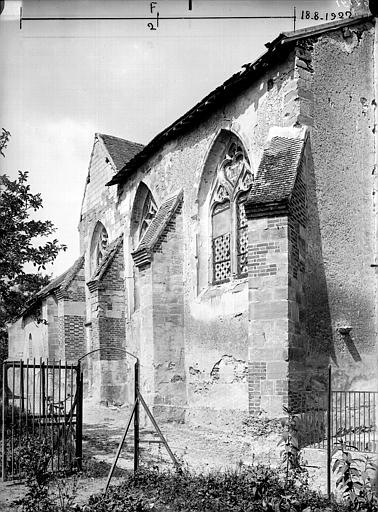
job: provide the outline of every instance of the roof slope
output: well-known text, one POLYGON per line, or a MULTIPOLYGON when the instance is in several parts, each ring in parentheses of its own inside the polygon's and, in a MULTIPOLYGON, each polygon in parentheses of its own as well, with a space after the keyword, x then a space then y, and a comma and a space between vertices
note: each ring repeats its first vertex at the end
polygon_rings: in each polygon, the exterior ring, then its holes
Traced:
POLYGON ((54 279, 28 300, 25 307, 20 316, 23 316, 27 312, 34 308, 41 300, 59 289, 59 290, 64 291, 68 289, 71 283, 79 271, 83 267, 84 261, 84 256, 82 256, 75 261, 75 262, 69 269, 54 279))
POLYGON ((167 199, 159 208, 151 222, 148 228, 136 249, 132 254, 134 260, 137 265, 143 264, 147 262, 157 244, 160 242, 162 236, 164 235, 165 231, 181 203, 183 198, 183 193, 181 190, 179 193, 167 199))
POLYGON ((282 33, 270 43, 265 44, 269 50, 252 63, 245 64, 242 70, 232 76, 209 94, 181 117, 157 135, 117 173, 113 177, 106 185, 112 185, 124 181, 128 176, 148 159, 162 144, 175 137, 189 128, 197 124, 216 108, 231 97, 247 87, 281 57, 286 55, 296 41, 310 37, 313 37, 345 27, 374 20, 374 16, 358 16, 347 19, 315 26, 296 31, 282 33))
POLYGON ((90 283, 100 281, 113 259, 116 253, 118 248, 119 248, 123 241, 123 235, 121 235, 117 238, 107 246, 104 256, 99 264, 96 269, 91 279, 90 283))
POLYGON ((97 136, 101 138, 117 170, 119 171, 137 154, 145 147, 141 144, 130 141, 117 137, 105 134, 98 133, 97 136))
POLYGON ((276 127, 271 130, 267 146, 264 150, 253 186, 249 192, 245 207, 248 216, 253 215, 254 212, 259 212, 263 209, 266 215, 266 208, 275 205, 274 210, 280 204, 285 207, 290 199, 294 187, 298 169, 300 164, 307 137, 307 130, 303 128, 278 128, 276 127))

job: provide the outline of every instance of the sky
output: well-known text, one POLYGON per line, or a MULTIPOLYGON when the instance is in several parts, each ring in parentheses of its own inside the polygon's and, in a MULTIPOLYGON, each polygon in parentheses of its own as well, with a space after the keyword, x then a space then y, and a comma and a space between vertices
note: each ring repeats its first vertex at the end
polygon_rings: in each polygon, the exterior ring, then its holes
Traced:
POLYGON ((189 0, 157 0, 151 15, 150 0, 5 0, 5 6, 0 18, 0 126, 10 131, 12 136, 4 159, 0 157, 0 173, 15 178, 18 170, 28 170, 31 190, 42 195, 44 207, 37 217, 51 220, 57 228, 54 236, 68 247, 47 270, 56 276, 66 270, 79 255, 78 223, 85 180, 95 132, 105 133, 145 144, 248 62, 253 61, 266 50, 265 43, 275 38, 280 32, 293 30, 293 19, 203 19, 165 20, 160 18, 172 16, 293 16, 295 6, 297 18, 296 29, 325 22, 301 19, 302 11, 310 10, 312 18, 315 8, 324 19, 326 13, 348 11, 349 0, 226 0, 192 0, 192 10, 189 10, 189 0), (23 18, 74 17, 139 17, 148 19, 130 20, 24 20, 20 29, 20 6, 23 18), (159 27, 151 31, 147 23, 156 24, 156 11, 160 14, 159 27))

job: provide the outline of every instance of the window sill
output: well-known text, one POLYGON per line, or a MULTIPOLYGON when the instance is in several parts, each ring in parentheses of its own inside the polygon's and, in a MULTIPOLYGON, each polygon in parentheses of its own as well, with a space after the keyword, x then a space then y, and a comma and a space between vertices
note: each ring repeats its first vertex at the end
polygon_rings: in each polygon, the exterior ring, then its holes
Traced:
POLYGON ((248 276, 240 278, 235 278, 231 280, 220 283, 213 283, 202 289, 198 295, 196 300, 200 301, 203 299, 220 295, 226 293, 238 293, 242 291, 248 287, 248 276))

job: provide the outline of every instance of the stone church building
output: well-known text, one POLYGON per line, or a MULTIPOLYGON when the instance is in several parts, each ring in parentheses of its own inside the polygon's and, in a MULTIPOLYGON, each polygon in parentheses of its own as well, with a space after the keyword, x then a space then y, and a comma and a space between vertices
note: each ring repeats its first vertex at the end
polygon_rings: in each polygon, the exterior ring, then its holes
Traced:
POLYGON ((113 136, 95 133, 82 204, 79 227, 81 255, 69 270, 37 294, 10 330, 9 358, 48 358, 74 361, 89 351, 101 349, 86 358, 86 395, 99 401, 124 403, 133 399, 132 361, 125 357, 122 348, 140 357, 142 393, 157 415, 180 421, 202 417, 223 419, 264 411, 270 416, 282 415, 282 406, 293 400, 299 391, 325 388, 327 366, 332 364, 334 389, 375 390, 377 369, 377 295, 376 124, 377 88, 375 19, 368 15, 278 35, 261 57, 234 75, 144 146, 113 136), (36 324, 36 312, 48 322, 36 324))

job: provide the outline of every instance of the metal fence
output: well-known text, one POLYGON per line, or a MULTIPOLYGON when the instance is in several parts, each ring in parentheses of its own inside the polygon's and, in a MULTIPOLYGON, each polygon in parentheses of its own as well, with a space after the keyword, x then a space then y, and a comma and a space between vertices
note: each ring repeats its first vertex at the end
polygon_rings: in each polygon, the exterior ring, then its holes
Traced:
POLYGON ((80 364, 71 364, 46 360, 39 363, 28 361, 6 361, 3 366, 2 452, 2 480, 22 478, 27 458, 35 451, 41 451, 45 467, 40 469, 47 471, 55 472, 71 470, 75 465, 80 467, 82 454, 82 378, 80 364))
POLYGON ((334 391, 329 392, 305 392, 296 394, 293 398, 293 405, 292 410, 296 414, 299 443, 303 446, 325 449, 327 448, 328 430, 331 438, 331 447, 342 441, 347 445, 363 452, 377 452, 376 411, 378 392, 362 391, 334 391))
POLYGON ((376 414, 377 392, 359 391, 332 391, 332 438, 340 440, 341 438, 344 442, 362 452, 377 452, 376 425, 376 414))

